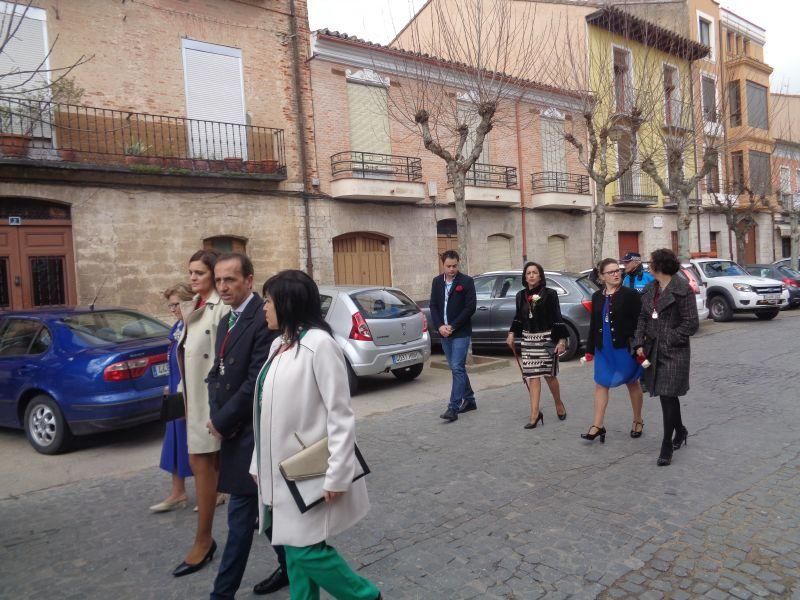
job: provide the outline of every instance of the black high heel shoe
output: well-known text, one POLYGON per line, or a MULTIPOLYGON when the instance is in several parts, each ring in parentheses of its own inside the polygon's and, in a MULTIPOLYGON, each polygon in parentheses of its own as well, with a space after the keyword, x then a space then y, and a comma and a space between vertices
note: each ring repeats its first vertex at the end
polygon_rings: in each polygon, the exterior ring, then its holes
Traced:
POLYGON ((644 422, 642 421, 634 421, 634 427, 630 432, 630 437, 633 438, 639 438, 641 437, 643 432, 644 422), (642 429, 637 431, 636 429, 636 425, 641 425, 642 429))
POLYGON ((682 445, 687 445, 688 434, 688 430, 683 426, 681 432, 676 431, 675 437, 673 438, 672 445, 673 450, 677 450, 681 448, 682 445))
POLYGON ((659 456, 657 460, 657 466, 667 466, 671 464, 672 454, 673 452, 672 447, 665 447, 662 445, 661 451, 659 456))
POLYGON ((601 443, 605 442, 606 431, 605 427, 600 427, 593 425, 589 428, 589 432, 580 434, 580 438, 587 440, 592 441, 599 436, 601 443), (593 428, 597 430, 595 433, 590 433, 593 428))
POLYGON ((173 570, 173 576, 180 577, 188 575, 198 571, 211 561, 217 548, 216 542, 212 539, 212 543, 211 546, 206 554, 200 562, 195 564, 190 564, 184 561, 173 570))
POLYGON ((566 420, 567 416, 566 408, 563 414, 561 414, 557 413, 557 416, 560 421, 562 421, 566 420))
POLYGON ((540 421, 543 426, 543 413, 540 411, 537 418, 533 423, 529 422, 528 424, 524 425, 524 429, 531 429, 536 428, 540 421))

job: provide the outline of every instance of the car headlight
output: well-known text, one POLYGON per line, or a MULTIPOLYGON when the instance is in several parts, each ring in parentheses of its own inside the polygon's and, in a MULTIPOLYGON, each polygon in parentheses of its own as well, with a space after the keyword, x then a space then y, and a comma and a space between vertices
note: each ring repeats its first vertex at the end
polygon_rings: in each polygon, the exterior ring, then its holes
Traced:
POLYGON ((738 283, 734 283, 733 286, 737 291, 744 292, 754 292, 754 290, 752 286, 746 284, 738 283))

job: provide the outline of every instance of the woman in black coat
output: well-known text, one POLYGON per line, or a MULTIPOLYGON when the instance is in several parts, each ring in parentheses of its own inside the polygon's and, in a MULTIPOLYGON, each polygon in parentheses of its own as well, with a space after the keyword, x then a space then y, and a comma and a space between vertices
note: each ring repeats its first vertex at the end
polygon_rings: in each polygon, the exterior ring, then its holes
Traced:
POLYGON ((602 289, 593 294, 589 334, 587 338, 585 361, 594 361, 594 379, 596 384, 594 398, 594 416, 593 423, 588 432, 581 434, 582 439, 593 440, 599 436, 602 443, 605 439, 604 417, 609 398, 609 389, 625 384, 628 389, 633 410, 633 424, 629 435, 634 438, 640 437, 643 429, 642 411, 643 395, 640 383, 642 369, 634 357, 631 344, 641 310, 640 292, 622 285, 622 271, 616 259, 606 258, 599 264, 598 271, 602 289))
POLYGON ((521 338, 522 372, 529 390, 531 410, 529 422, 525 426, 526 430, 535 428, 540 421, 543 425, 543 414, 539 409, 541 390, 541 377, 544 377, 555 401, 558 420, 566 420, 566 410, 561 400, 559 383, 557 378, 558 368, 558 355, 564 352, 566 347, 567 330, 562 318, 558 296, 555 291, 546 287, 546 281, 543 268, 538 263, 527 262, 523 270, 523 289, 516 294, 516 313, 507 337, 507 343, 513 351, 515 335, 521 338))
POLYGON ((664 423, 664 435, 660 453, 657 463, 659 467, 671 464, 673 450, 686 443, 688 432, 682 421, 679 398, 689 391, 690 347, 689 338, 700 328, 695 299, 686 280, 676 275, 681 267, 673 251, 661 248, 651 254, 650 269, 656 280, 646 286, 642 299, 642 306, 634 338, 634 346, 639 356, 647 358, 650 364, 645 373, 645 380, 650 396, 660 396, 664 423))

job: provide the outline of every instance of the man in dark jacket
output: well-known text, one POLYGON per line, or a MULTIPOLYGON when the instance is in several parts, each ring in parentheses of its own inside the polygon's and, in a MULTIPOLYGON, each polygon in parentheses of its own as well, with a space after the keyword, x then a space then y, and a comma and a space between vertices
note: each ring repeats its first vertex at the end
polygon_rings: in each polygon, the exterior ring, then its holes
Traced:
MULTIPOLYGON (((211 596, 212 600, 233 599, 238 589, 245 571, 258 515, 257 486, 248 472, 254 447, 254 437, 252 424, 254 390, 259 372, 266 361, 274 334, 268 330, 263 309, 263 300, 252 292, 254 274, 252 262, 243 254, 231 253, 222 255, 217 261, 214 271, 217 289, 223 302, 231 307, 228 318, 220 323, 216 342, 214 367, 208 377, 210 412, 209 433, 221 440, 218 491, 230 494, 228 514, 228 536, 211 596)), ((275 546, 280 566, 268 579, 256 586, 267 587, 262 593, 268 593, 286 586, 288 582, 283 547, 275 546)))
POLYGON ((440 417, 451 422, 458 420, 458 414, 477 409, 475 398, 465 367, 466 359, 471 341, 471 319, 476 309, 476 293, 473 278, 459 272, 460 257, 456 251, 448 250, 441 255, 444 273, 433 279, 429 306, 432 324, 440 334, 442 347, 452 373, 451 395, 447 409, 440 417))

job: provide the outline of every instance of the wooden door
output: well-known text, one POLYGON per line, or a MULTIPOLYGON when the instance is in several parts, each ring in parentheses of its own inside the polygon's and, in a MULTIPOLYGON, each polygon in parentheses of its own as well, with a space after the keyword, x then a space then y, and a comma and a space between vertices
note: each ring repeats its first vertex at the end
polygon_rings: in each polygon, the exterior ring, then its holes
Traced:
POLYGON ((333 249, 335 284, 340 285, 392 285, 389 243, 388 239, 377 234, 361 233, 341 235, 333 240, 333 249))
POLYGON ((671 231, 671 248, 673 252, 677 255, 678 253, 678 232, 676 231, 671 231))
POLYGON ((0 309, 15 310, 42 307, 71 305, 76 303, 76 292, 71 227, 63 224, 51 225, 41 221, 35 225, 11 226, 0 226, 0 309))
POLYGON ((756 248, 757 226, 754 224, 753 228, 747 233, 745 237, 744 260, 744 264, 754 264, 758 262, 756 256, 756 248))
POLYGON ((619 257, 621 258, 629 252, 633 252, 640 253, 639 246, 639 240, 640 232, 620 231, 618 234, 618 241, 619 257))

